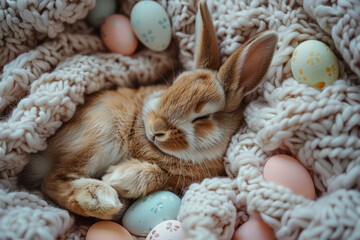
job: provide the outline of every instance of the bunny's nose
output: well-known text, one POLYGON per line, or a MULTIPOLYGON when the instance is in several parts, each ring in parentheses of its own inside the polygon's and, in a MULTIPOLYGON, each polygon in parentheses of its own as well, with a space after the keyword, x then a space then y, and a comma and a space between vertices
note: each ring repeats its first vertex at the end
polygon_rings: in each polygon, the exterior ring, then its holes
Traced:
POLYGON ((170 131, 169 126, 163 118, 154 116, 149 116, 147 120, 148 129, 147 130, 153 140, 161 141, 162 142, 167 140, 170 136, 170 131))
POLYGON ((162 142, 167 140, 168 139, 170 134, 169 131, 157 131, 159 132, 155 132, 154 135, 155 139, 162 142))

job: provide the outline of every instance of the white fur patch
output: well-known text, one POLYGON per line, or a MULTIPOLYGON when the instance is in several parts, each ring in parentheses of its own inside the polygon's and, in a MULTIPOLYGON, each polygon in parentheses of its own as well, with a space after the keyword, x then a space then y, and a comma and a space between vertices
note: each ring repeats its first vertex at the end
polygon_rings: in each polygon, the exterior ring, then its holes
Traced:
MULTIPOLYGON (((159 103, 161 98, 161 94, 166 90, 157 90, 152 93, 145 99, 143 108, 142 113, 142 120, 145 127, 146 118, 148 113, 151 112, 157 112, 159 107, 159 103)), ((147 135, 149 134, 148 131, 145 131, 146 135, 149 140, 151 139, 151 136, 147 135)))
POLYGON ((146 116, 149 112, 154 111, 156 112, 158 110, 159 102, 161 98, 161 94, 166 90, 157 90, 152 93, 145 99, 142 116, 143 117, 143 121, 145 121, 146 116))
POLYGON ((195 136, 195 132, 193 126, 189 124, 187 127, 183 127, 183 130, 186 131, 186 134, 189 145, 186 150, 176 151, 177 152, 163 151, 178 158, 185 161, 191 161, 196 163, 200 163, 204 161, 204 159, 210 160, 217 159, 223 155, 223 148, 219 146, 224 144, 222 131, 219 126, 215 126, 215 129, 209 133, 207 137, 203 140, 199 139, 195 136), (219 151, 218 146, 221 150, 219 151))
POLYGON ((194 125, 188 118, 181 123, 177 127, 185 133, 188 144, 188 148, 184 150, 176 151, 171 151, 164 149, 159 148, 165 153, 173 156, 179 159, 186 161, 191 161, 197 163, 202 163, 205 159, 209 160, 213 160, 217 159, 223 155, 224 143, 224 136, 224 132, 221 126, 215 125, 213 130, 208 134, 206 138, 202 139, 197 138, 195 133, 194 125))
POLYGON ((91 157, 86 166, 86 172, 92 177, 102 177, 105 172, 110 165, 114 165, 121 161, 124 156, 123 151, 120 151, 121 146, 120 146, 119 142, 114 139, 110 138, 106 140, 104 138, 104 143, 101 144, 101 149, 96 150, 96 154, 91 157))
POLYGON ((138 169, 129 167, 124 170, 119 164, 119 167, 114 167, 113 171, 109 174, 108 174, 103 177, 103 181, 107 182, 108 183, 112 186, 116 188, 118 186, 119 188, 126 189, 131 189, 135 180, 138 176, 139 173, 138 169))
POLYGON ((195 113, 195 112, 191 114, 190 119, 193 120, 199 117, 207 115, 218 112, 219 111, 224 108, 225 104, 225 100, 224 100, 220 102, 210 102, 205 104, 199 113, 195 113))

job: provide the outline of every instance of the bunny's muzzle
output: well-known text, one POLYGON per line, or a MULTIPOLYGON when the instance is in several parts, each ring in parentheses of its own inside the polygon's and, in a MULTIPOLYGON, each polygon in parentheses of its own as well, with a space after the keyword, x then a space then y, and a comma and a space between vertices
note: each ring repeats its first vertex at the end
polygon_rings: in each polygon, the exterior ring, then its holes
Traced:
POLYGON ((188 147, 188 143, 187 143, 185 134, 182 130, 178 129, 170 124, 162 117, 158 116, 154 113, 149 113, 145 120, 147 138, 155 144, 159 148, 168 151, 177 151, 185 149, 188 147))
POLYGON ((158 117, 155 113, 149 113, 149 114, 146 119, 146 129, 148 136, 152 141, 156 140, 161 141, 165 141, 169 138, 170 134, 170 130, 169 125, 162 117, 158 117))

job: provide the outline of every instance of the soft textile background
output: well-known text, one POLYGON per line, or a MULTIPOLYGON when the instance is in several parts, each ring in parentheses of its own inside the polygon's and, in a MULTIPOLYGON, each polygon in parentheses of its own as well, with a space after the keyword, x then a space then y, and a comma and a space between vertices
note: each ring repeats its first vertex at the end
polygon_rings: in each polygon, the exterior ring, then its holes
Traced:
MULTIPOLYGON (((202 183, 193 184, 184 196, 179 217, 191 239, 230 239, 236 226, 247 220, 249 214, 259 213, 266 222, 272 226, 278 239, 360 239, 360 233, 360 115, 360 4, 358 0, 338 1, 325 0, 269 1, 208 0, 208 5, 213 18, 219 44, 222 62, 249 38, 259 32, 270 29, 278 32, 280 41, 270 70, 263 84, 258 91, 247 98, 248 104, 245 115, 248 126, 233 137, 225 158, 228 178, 205 179, 202 183), (294 49, 301 41, 317 38, 327 44, 339 58, 340 72, 339 80, 322 91, 299 84, 292 77, 289 60, 294 49), (314 179, 318 194, 317 201, 311 201, 293 194, 287 189, 264 181, 261 172, 267 158, 276 153, 286 153, 295 157, 305 165, 314 179)), ((83 238, 89 225, 78 223, 72 214, 52 204, 39 192, 28 192, 17 185, 17 175, 29 160, 29 154, 46 148, 46 139, 74 114, 77 105, 83 103, 85 94, 91 93, 113 86, 135 86, 152 83, 172 73, 179 63, 185 69, 191 69, 195 42, 194 31, 197 2, 183 0, 159 1, 167 11, 172 21, 173 37, 172 49, 159 53, 142 49, 131 57, 107 53, 96 32, 81 21, 95 4, 95 0, 47 0, 43 1, 27 0, 13 1, 0 1, 0 110, 1 114, 0 131, 0 239, 49 239, 59 237, 66 239, 83 238)), ((135 1, 119 1, 119 11, 128 15, 135 1)))

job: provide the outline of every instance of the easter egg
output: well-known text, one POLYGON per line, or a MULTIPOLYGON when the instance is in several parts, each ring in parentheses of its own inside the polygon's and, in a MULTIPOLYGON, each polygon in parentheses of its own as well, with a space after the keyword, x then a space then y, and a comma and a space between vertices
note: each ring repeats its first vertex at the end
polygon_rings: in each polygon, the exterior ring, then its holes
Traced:
POLYGON ((119 239, 124 240, 131 240, 133 239, 131 235, 125 228, 118 224, 114 222, 108 221, 101 221, 92 225, 89 229, 86 235, 86 240, 119 240, 119 239))
POLYGON ((105 18, 112 14, 114 14, 116 10, 116 1, 114 0, 97 0, 94 8, 90 10, 87 16, 87 19, 90 24, 95 27, 100 27, 105 18))
POLYGON ((169 18, 166 12, 160 4, 156 2, 147 0, 138 2, 132 9, 130 18, 132 27, 138 39, 147 47, 152 50, 157 51, 161 51, 167 48, 170 42, 171 38, 171 27, 169 18))
POLYGON ((241 225, 235 233, 232 239, 233 240, 250 240, 254 239, 259 240, 276 240, 275 235, 271 227, 266 224, 260 217, 252 216, 251 216, 248 221, 241 225))
POLYGON ((118 53, 125 55, 131 55, 136 49, 138 45, 138 41, 131 27, 130 20, 126 16, 118 14, 113 14, 106 18, 101 26, 101 37, 104 44, 111 52, 118 53))
POLYGON ((157 225, 150 231, 145 240, 170 240, 168 239, 175 240, 182 240, 186 239, 185 234, 183 230, 180 222, 176 220, 167 220, 157 225))
POLYGON ((138 200, 133 203, 124 214, 122 222, 124 227, 131 233, 138 236, 147 236, 150 231, 158 224, 164 221, 169 220, 175 220, 179 211, 180 206, 181 202, 180 198, 175 194, 168 191, 160 191, 151 194, 144 198, 138 200))
POLYGON ((267 160, 265 164, 263 174, 265 180, 269 182, 273 182, 279 185, 289 188, 294 193, 302 196, 309 199, 315 199, 315 190, 314 183, 309 173, 306 169, 300 162, 293 158, 289 156, 285 155, 275 155, 267 160))
POLYGON ((334 54, 330 48, 325 44, 319 41, 315 40, 309 40, 302 43, 296 47, 293 53, 291 60, 291 68, 294 78, 300 82, 319 89, 320 90, 327 86, 332 85, 334 81, 338 78, 339 72, 339 68, 336 56, 334 54))

